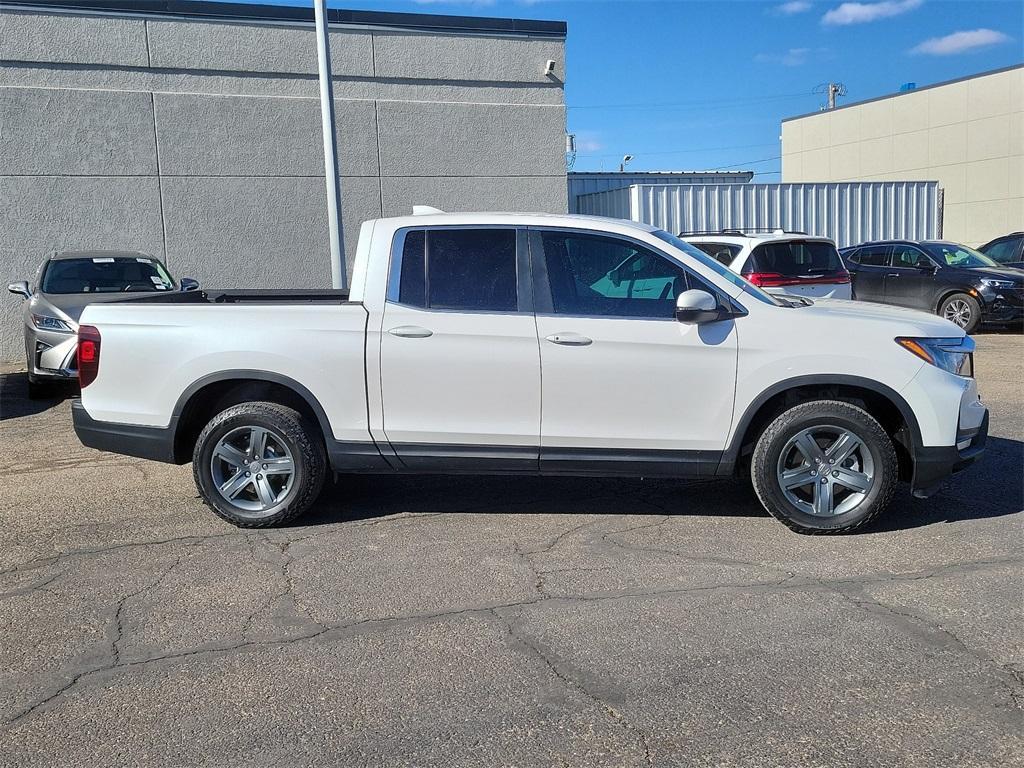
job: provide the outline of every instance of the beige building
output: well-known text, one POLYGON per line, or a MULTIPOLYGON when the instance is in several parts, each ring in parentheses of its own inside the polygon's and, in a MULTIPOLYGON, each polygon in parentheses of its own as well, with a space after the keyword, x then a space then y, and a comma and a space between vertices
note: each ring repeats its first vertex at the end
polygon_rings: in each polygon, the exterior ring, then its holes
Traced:
POLYGON ((782 179, 783 183, 884 180, 937 180, 943 192, 943 237, 977 246, 1001 234, 1024 229, 1024 65, 1017 66, 847 105, 834 110, 786 119, 782 124, 782 179))

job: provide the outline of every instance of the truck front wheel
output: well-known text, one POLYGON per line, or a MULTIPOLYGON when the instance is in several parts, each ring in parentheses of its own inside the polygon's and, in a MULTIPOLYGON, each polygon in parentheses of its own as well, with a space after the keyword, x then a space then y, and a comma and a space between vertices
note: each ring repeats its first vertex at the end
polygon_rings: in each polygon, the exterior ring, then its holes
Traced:
POLYGON ((891 438, 877 421, 863 409, 842 401, 822 400, 803 403, 783 412, 767 427, 758 440, 752 456, 751 475, 755 492, 766 509, 775 517, 795 531, 809 534, 844 533, 862 527, 886 508, 895 489, 898 470, 897 458, 891 438))
POLYGON ((316 430, 294 409, 270 402, 249 402, 227 408, 212 419, 201 432, 193 451, 193 470, 196 484, 205 502, 219 516, 238 527, 253 528, 279 525, 305 512, 317 499, 324 481, 326 462, 324 447, 316 430))

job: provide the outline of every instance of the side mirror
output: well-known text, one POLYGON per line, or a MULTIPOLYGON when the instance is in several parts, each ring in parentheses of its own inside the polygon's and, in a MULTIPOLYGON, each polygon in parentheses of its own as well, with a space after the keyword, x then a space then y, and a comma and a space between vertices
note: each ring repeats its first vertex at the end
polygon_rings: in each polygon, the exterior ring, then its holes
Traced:
POLYGON ((31 293, 27 281, 20 281, 16 282, 8 283, 8 292, 19 295, 26 299, 31 298, 31 293))
POLYGON ((686 324, 698 324, 714 322, 732 315, 727 311, 723 311, 719 306, 717 299, 709 293, 702 290, 692 289, 684 292, 677 298, 675 314, 677 321, 686 324))
POLYGON ((195 291, 200 289, 200 285, 198 281, 192 278, 186 277, 182 277, 179 283, 182 292, 195 291))
POLYGON ((932 263, 920 262, 916 265, 918 269, 927 274, 935 274, 939 270, 938 266, 932 263))

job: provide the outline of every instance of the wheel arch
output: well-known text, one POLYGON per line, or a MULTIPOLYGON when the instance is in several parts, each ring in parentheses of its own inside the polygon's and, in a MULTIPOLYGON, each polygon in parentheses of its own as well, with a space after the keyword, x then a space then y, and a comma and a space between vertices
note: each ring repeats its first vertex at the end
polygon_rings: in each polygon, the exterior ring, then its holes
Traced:
POLYGON ((321 437, 325 442, 330 439, 332 432, 328 418, 317 398, 302 384, 284 375, 267 371, 245 369, 220 371, 200 378, 186 389, 179 398, 172 413, 171 422, 174 432, 174 457, 176 463, 186 463, 191 460, 192 451, 203 426, 217 413, 238 402, 265 400, 294 408, 319 426, 321 437))
POLYGON ((934 304, 933 310, 937 315, 940 310, 943 303, 951 297, 957 294, 963 294, 968 296, 976 301, 981 309, 984 309, 984 302, 976 290, 972 286, 964 287, 955 287, 951 286, 942 289, 939 293, 937 299, 934 304), (970 293, 973 289, 974 293, 970 293))
POLYGON ((860 405, 879 421, 894 440, 900 461, 900 475, 909 478, 915 449, 922 445, 920 426, 912 408, 898 392, 884 384, 864 377, 845 375, 807 375, 784 380, 769 387, 752 400, 739 419, 721 460, 718 475, 734 474, 752 450, 753 445, 767 424, 781 412, 799 403, 813 400, 834 399, 860 405))

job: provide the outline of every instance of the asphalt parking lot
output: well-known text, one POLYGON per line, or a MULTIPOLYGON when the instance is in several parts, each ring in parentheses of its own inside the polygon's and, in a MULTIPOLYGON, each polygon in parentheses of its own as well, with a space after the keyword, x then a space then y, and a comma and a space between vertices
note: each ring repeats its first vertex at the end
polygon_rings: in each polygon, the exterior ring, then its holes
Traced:
POLYGON ((73 438, 68 401, 29 402, 23 374, 3 374, 0 429, 5 465, 0 507, 0 763, 13 766, 56 765, 835 766, 1024 765, 1024 666, 1021 563, 1024 549, 1024 341, 1019 334, 980 335, 977 365, 982 393, 993 413, 987 456, 929 501, 913 500, 903 488, 885 519, 863 534, 843 537, 798 537, 761 511, 748 487, 734 483, 500 478, 352 478, 329 490, 313 514, 288 529, 246 533, 221 522, 197 499, 189 467, 159 465, 85 449, 73 438))

